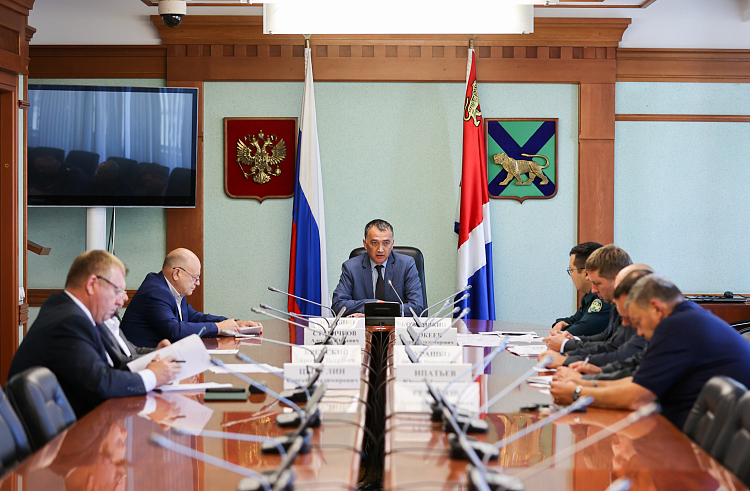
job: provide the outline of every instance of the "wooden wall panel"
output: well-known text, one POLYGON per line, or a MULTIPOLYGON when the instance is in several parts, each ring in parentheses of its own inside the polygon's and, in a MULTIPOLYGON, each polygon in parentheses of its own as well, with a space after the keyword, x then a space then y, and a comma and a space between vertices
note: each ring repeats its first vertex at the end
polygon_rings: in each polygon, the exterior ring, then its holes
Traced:
POLYGON ((675 49, 629 49, 617 49, 617 81, 684 82, 717 82, 721 83, 736 82, 745 83, 750 82, 750 50, 675 49))
POLYGON ((31 78, 153 78, 166 79, 166 65, 167 47, 163 46, 33 46, 30 48, 31 60, 29 66, 29 73, 31 78))
POLYGON ((595 241, 607 244, 613 242, 614 190, 614 140, 579 140, 578 218, 578 242, 595 241))
POLYGON ((607 84, 595 84, 581 83, 579 93, 579 139, 614 139, 615 131, 615 85, 611 82, 607 84))

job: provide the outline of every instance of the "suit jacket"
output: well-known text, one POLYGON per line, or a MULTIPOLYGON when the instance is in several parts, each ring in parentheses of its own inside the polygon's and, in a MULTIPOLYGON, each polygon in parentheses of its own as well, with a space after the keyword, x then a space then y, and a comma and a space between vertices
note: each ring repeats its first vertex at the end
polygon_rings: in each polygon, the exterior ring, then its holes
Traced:
POLYGON ((167 339, 172 343, 192 334, 196 334, 205 327, 204 337, 214 337, 218 335, 218 329, 215 323, 223 321, 225 317, 211 315, 195 311, 187 302, 187 298, 183 297, 181 303, 182 321, 180 321, 177 304, 164 276, 161 272, 148 274, 128 305, 121 324, 121 328, 131 342, 138 346, 147 347, 156 347, 162 339, 167 339))
POLYGON ((29 330, 15 354, 10 367, 9 377, 34 366, 43 366, 48 368, 54 373, 71 405, 79 419, 108 398, 144 395, 146 391, 141 376, 135 373, 116 369, 108 364, 105 348, 98 326, 94 326, 86 315, 64 291, 51 295, 41 308, 38 317, 29 330))
POLYGON ((137 347, 130 342, 118 326, 118 334, 127 347, 130 353, 129 355, 125 353, 116 338, 107 326, 103 323, 98 325, 106 350, 112 360, 115 367, 119 369, 128 370, 127 364, 131 361, 143 355, 154 351, 154 348, 137 347))
MULTIPOLYGON (((343 306, 347 307, 345 315, 356 312, 363 312, 365 303, 376 301, 374 292, 370 259, 366 252, 359 256, 348 260, 342 265, 342 272, 339 283, 333 294, 332 301, 332 308, 338 312, 343 306)), ((418 313, 424 309, 424 302, 422 296, 421 284, 414 259, 407 255, 391 252, 386 264, 385 275, 385 281, 386 301, 400 302, 388 283, 389 279, 404 303, 404 314, 408 316, 410 306, 418 313)))

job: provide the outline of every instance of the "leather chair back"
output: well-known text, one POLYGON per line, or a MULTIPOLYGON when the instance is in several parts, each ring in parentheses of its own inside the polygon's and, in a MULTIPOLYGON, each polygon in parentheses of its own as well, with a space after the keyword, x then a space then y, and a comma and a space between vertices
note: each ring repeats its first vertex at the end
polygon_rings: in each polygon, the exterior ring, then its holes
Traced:
POLYGON ((736 403, 747 391, 746 387, 733 379, 723 376, 717 376, 710 379, 704 386, 694 404, 684 424, 683 431, 686 434, 707 452, 711 451, 723 426, 728 420, 736 403))
POLYGON ((8 469, 31 453, 30 445, 23 425, 14 410, 4 392, 0 389, 0 469, 4 468, 8 469))
POLYGON ((713 447, 710 452, 712 456, 738 477, 746 485, 750 485, 750 392, 742 396, 735 406, 731 415, 722 429, 713 447))
POLYGON ((7 392, 10 399, 24 425, 33 449, 38 449, 76 421, 76 416, 54 374, 48 369, 44 367, 34 367, 15 375, 8 381, 7 392))
POLYGON ((95 175, 98 166, 100 162, 100 157, 97 153, 80 150, 71 150, 66 157, 65 164, 70 166, 74 165, 78 167, 83 171, 85 175, 90 177, 95 175))
MULTIPOLYGON (((393 250, 395 252, 406 255, 411 256, 415 261, 418 274, 422 287, 422 294, 425 309, 429 305, 427 301, 425 277, 424 272, 424 259, 422 253, 418 248, 409 246, 402 246, 394 245, 393 250)), ((362 246, 351 251, 349 258, 351 259, 360 255, 366 253, 366 249, 362 246)))

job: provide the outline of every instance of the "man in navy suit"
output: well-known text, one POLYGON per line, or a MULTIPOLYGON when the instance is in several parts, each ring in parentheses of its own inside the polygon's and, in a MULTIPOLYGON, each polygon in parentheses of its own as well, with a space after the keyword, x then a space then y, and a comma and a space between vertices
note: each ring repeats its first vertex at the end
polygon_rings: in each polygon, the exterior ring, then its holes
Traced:
POLYGON ((152 361, 145 370, 135 373, 115 367, 101 332, 107 329, 102 323, 113 315, 122 304, 122 299, 125 294, 125 268, 122 262, 107 251, 93 250, 81 254, 74 260, 67 277, 64 291, 52 294, 42 306, 38 316, 15 354, 10 367, 9 377, 35 366, 45 366, 54 373, 78 418, 90 411, 108 398, 142 395, 172 380, 180 368, 172 356, 152 361))
POLYGON ((186 297, 192 294, 200 279, 201 263, 197 256, 187 249, 177 249, 167 254, 160 273, 149 273, 131 300, 122 320, 121 329, 133 344, 144 347, 155 347, 163 339, 174 342, 205 329, 203 337, 215 337, 239 332, 239 328, 258 327, 257 332, 262 332, 262 324, 251 321, 236 321, 225 317, 197 312, 187 302, 186 297))
POLYGON ((348 260, 343 264, 341 278, 332 296, 332 307, 336 312, 345 306, 347 314, 363 315, 364 304, 381 300, 399 302, 399 297, 403 300, 404 314, 409 315, 410 307, 419 314, 424 308, 421 285, 414 259, 410 256, 392 252, 394 243, 392 226, 384 220, 377 219, 368 223, 365 228, 365 238, 363 242, 367 253, 348 260), (394 288, 398 294, 394 293, 394 288))

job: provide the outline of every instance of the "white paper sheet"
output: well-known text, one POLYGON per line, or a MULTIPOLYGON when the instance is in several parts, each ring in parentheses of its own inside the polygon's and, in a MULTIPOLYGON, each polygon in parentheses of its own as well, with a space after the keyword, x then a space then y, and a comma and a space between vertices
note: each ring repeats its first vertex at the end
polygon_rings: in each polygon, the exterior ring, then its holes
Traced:
POLYGON ((489 347, 496 347, 500 345, 505 338, 501 336, 481 336, 477 334, 457 333, 457 341, 459 346, 489 347))
POLYGON ((549 387, 551 384, 553 377, 553 376, 549 375, 551 376, 533 376, 528 378, 527 381, 531 384, 541 385, 549 387))
POLYGON ((209 368, 213 373, 220 374, 225 374, 233 372, 242 373, 280 373, 284 369, 266 364, 226 364, 227 370, 218 366, 213 366, 209 368))
POLYGON ((208 353, 212 355, 228 355, 237 354, 239 351, 239 349, 215 349, 211 350, 208 350, 208 353))
POLYGON ((134 373, 147 368, 146 367, 157 355, 162 359, 173 354, 177 360, 185 360, 181 365, 181 369, 179 374, 176 379, 178 381, 201 373, 213 366, 210 359, 210 356, 199 336, 193 334, 174 343, 164 348, 152 352, 135 359, 127 364, 130 371, 134 373))

